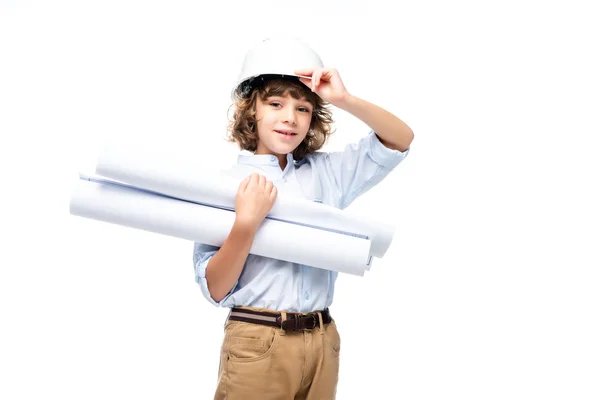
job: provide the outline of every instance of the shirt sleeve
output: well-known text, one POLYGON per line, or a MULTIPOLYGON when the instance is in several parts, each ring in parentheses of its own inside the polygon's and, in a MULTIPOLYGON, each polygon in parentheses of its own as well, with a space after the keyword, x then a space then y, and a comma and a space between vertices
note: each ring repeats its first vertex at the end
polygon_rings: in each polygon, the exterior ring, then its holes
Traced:
POLYGON ((322 164, 318 170, 325 172, 320 176, 323 189, 335 190, 339 208, 344 209, 349 205, 359 196, 373 187, 385 178, 408 154, 410 149, 402 151, 390 149, 383 145, 373 130, 356 144, 348 144, 344 150, 339 152, 321 153, 322 164))
POLYGON ((236 281, 231 290, 221 301, 217 302, 211 297, 208 287, 206 276, 206 269, 209 261, 219 249, 219 247, 194 242, 194 249, 193 258, 196 283, 198 283, 204 296, 210 303, 218 307, 224 306, 223 304, 231 295, 234 292, 238 282, 236 281))

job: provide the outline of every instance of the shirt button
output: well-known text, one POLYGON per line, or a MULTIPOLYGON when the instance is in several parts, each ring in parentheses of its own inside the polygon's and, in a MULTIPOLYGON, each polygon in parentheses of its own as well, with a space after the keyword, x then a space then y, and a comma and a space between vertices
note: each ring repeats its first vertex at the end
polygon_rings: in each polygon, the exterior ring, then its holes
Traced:
POLYGON ((309 295, 308 292, 306 292, 304 293, 304 297, 307 301, 309 299, 309 295))
POLYGON ((270 159, 270 161, 274 162, 275 160, 276 162, 276 157, 275 156, 271 156, 270 159))

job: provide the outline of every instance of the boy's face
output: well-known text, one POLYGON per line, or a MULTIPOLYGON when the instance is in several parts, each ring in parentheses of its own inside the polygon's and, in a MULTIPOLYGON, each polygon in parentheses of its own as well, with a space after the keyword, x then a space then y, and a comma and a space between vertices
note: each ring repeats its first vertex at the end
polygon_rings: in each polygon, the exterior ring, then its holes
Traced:
POLYGON ((255 154, 269 154, 284 155, 293 151, 305 138, 309 130, 312 114, 312 107, 311 103, 304 99, 296 99, 287 93, 285 96, 270 96, 264 102, 259 96, 256 101, 256 112, 258 143, 255 154))

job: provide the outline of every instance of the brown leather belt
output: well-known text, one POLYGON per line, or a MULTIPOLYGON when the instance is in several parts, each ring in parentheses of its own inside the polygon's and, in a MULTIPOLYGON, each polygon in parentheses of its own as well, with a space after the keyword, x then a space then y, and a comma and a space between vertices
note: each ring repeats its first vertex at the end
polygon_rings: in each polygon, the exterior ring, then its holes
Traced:
MULTIPOLYGON (((320 326, 318 312, 300 313, 285 313, 286 319, 283 321, 283 313, 277 312, 267 312, 244 309, 235 307, 231 309, 228 320, 238 321, 265 325, 280 328, 286 331, 292 331, 311 330, 320 326)), ((323 320, 323 324, 329 324, 332 320, 328 308, 320 312, 323 320)))

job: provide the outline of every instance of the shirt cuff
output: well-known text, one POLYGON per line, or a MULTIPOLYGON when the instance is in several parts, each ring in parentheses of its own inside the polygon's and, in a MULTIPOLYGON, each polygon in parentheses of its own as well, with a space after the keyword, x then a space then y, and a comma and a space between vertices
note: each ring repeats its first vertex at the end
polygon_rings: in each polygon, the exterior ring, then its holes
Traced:
POLYGON ((409 153, 410 147, 402 152, 398 150, 391 149, 382 144, 378 137, 372 129, 367 138, 369 141, 369 153, 374 162, 382 166, 388 168, 392 168, 398 165, 409 153))
POLYGON ((218 251, 212 251, 210 252, 205 252, 201 258, 197 261, 195 265, 195 269, 196 281, 199 285, 204 296, 210 303, 218 307, 222 307, 224 302, 227 301, 237 287, 238 281, 236 281, 229 293, 224 297, 221 301, 217 302, 211 297, 208 287, 208 283, 206 277, 206 269, 209 261, 212 257, 218 251))

